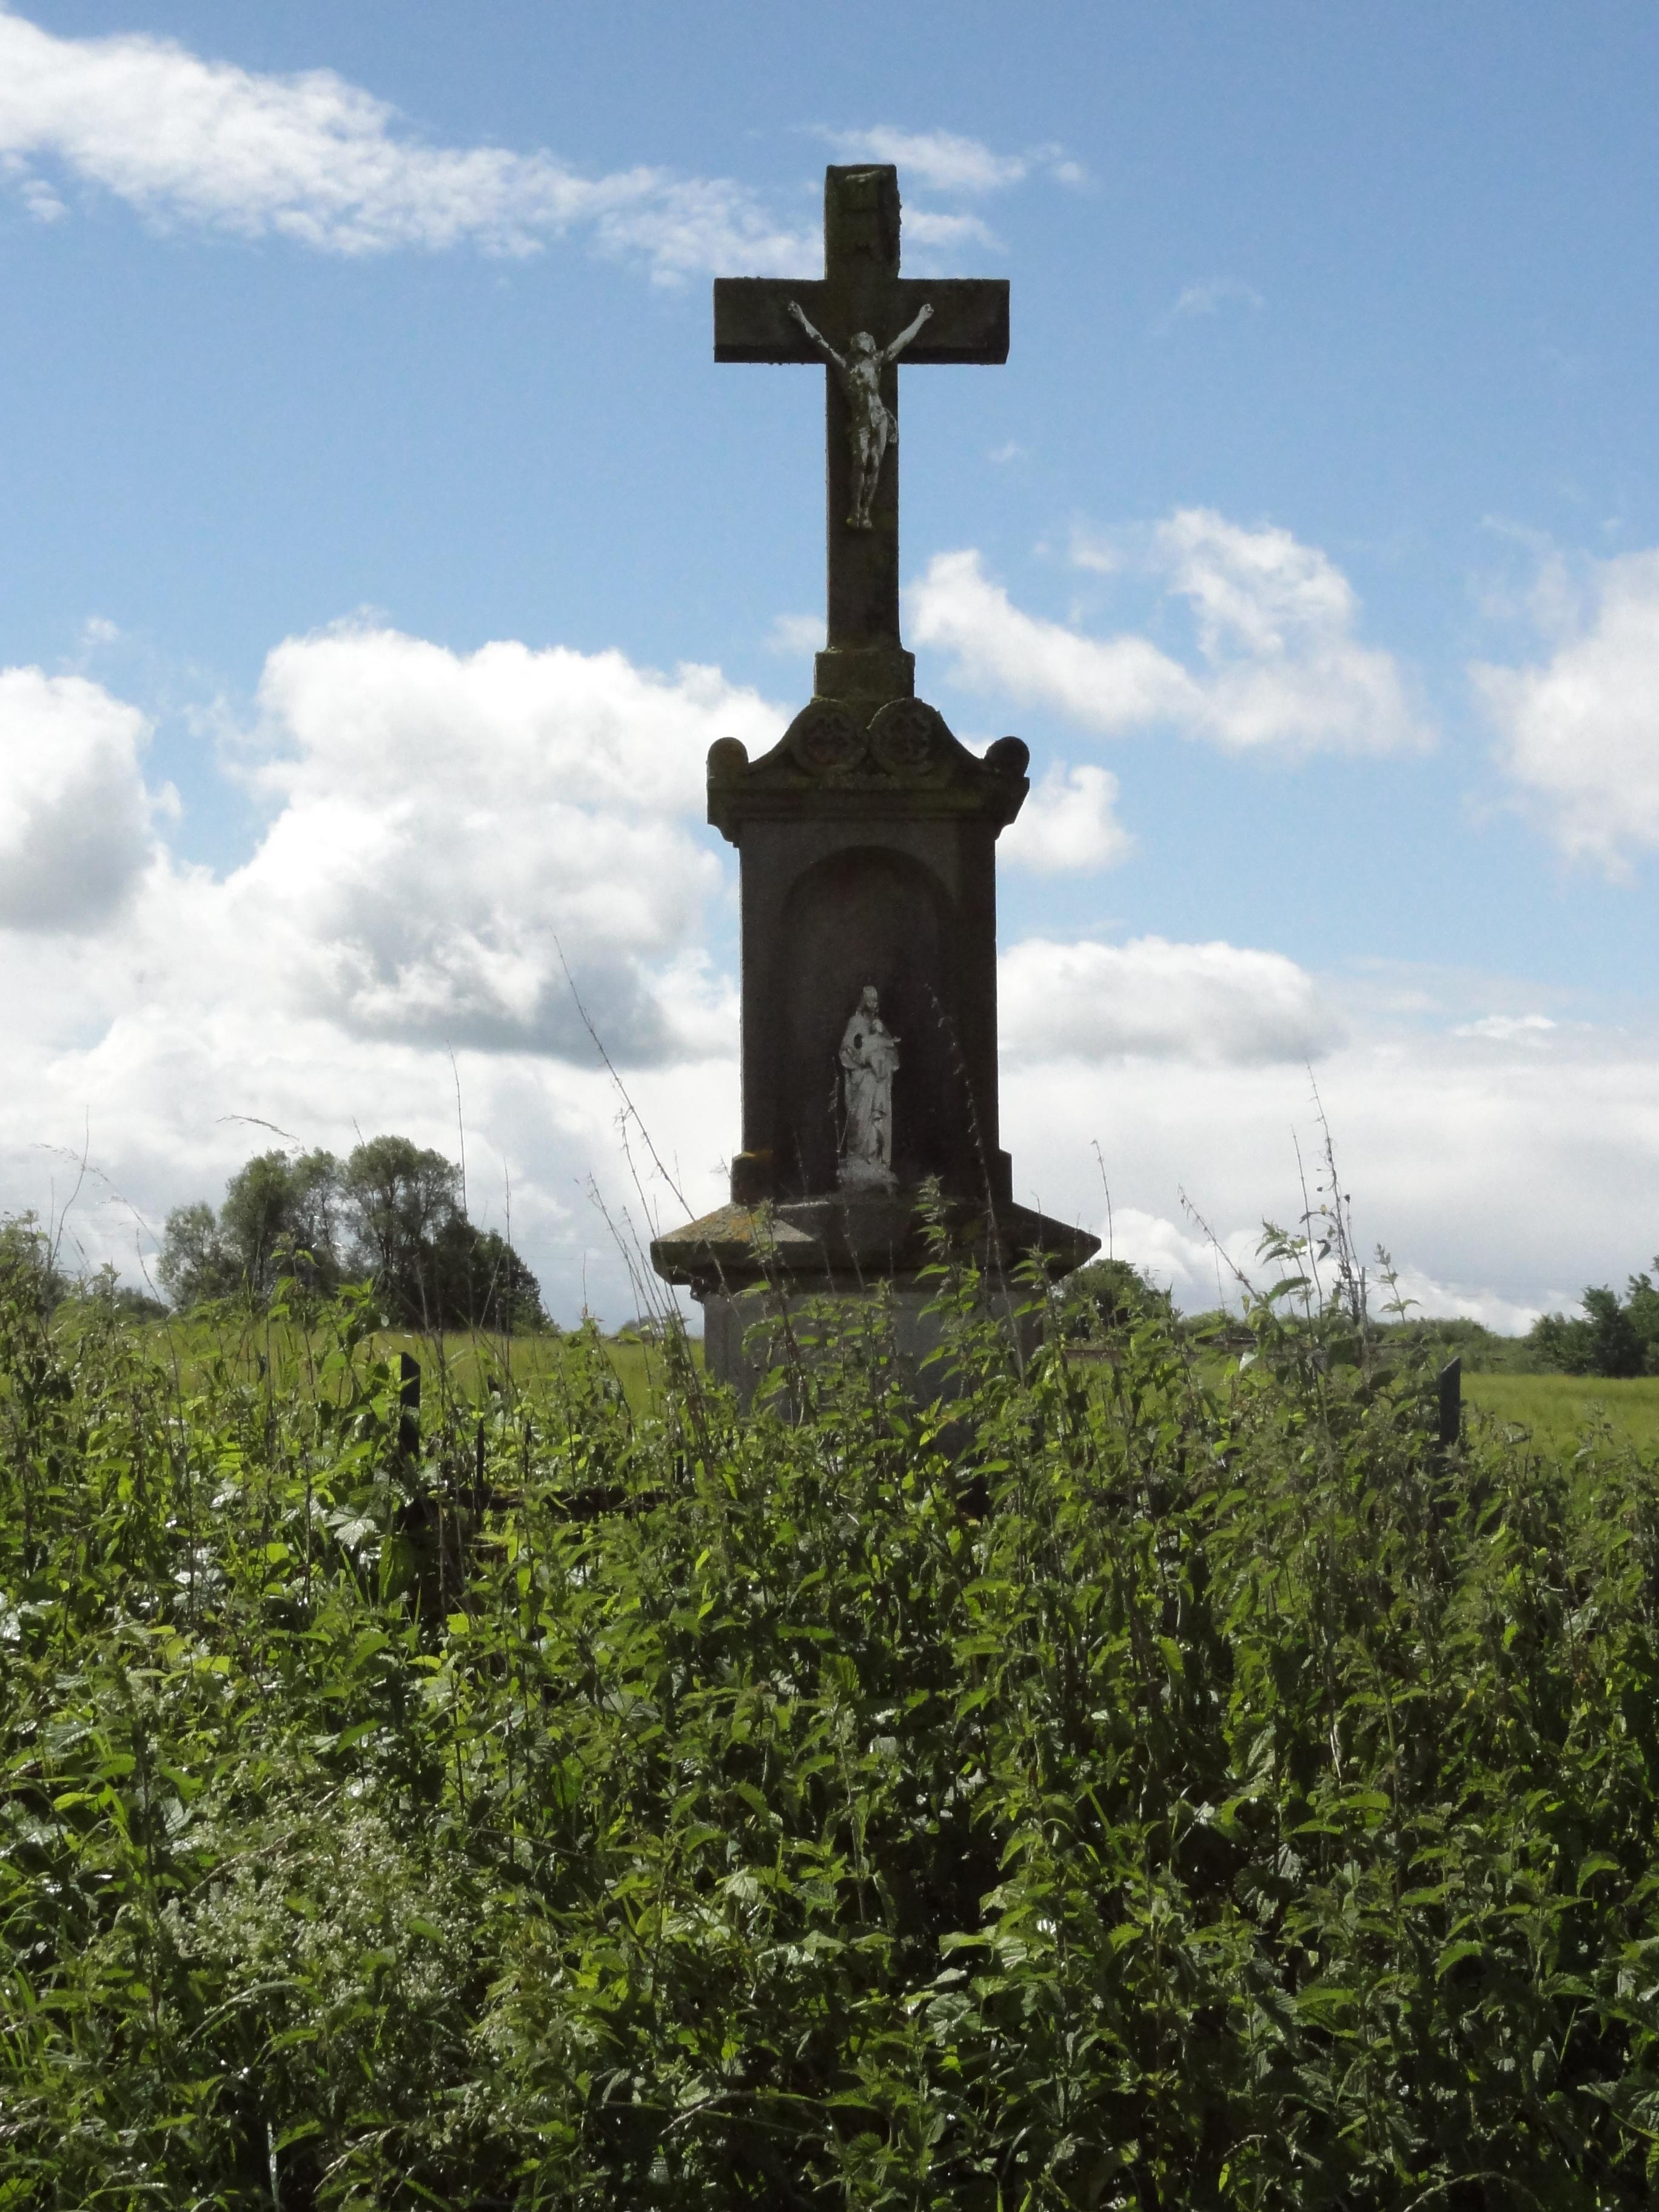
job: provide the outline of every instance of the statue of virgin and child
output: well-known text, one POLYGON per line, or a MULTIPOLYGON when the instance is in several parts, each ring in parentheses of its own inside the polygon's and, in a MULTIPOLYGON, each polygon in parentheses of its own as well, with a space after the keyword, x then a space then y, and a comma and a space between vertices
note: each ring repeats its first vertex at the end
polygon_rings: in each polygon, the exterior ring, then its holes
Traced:
POLYGON ((881 1018, 876 987, 866 984, 862 990, 860 1003, 845 1026, 838 1056, 842 1071, 842 1109, 838 1176, 842 1186, 896 1187, 892 1166, 892 1080, 899 1064, 898 1042, 881 1018))

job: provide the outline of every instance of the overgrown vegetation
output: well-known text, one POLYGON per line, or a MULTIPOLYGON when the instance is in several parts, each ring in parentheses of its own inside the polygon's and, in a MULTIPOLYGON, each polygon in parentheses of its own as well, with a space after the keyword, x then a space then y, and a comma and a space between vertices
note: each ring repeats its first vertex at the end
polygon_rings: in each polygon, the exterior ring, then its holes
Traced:
POLYGON ((1322 1308, 1281 1288, 1251 1313, 1259 1352, 1242 1373, 1148 1305, 1123 1320, 1116 1361, 1073 1364, 1063 1336, 1023 1375, 976 1322, 973 1284, 940 1277, 957 1403, 918 1413, 896 1387, 879 1312, 837 1338, 798 1317, 793 1419, 739 1413, 678 1354, 655 1412, 631 1413, 591 1334, 529 1394, 506 1383, 434 1408, 417 1451, 401 1449, 396 1378, 370 1356, 361 1292, 310 1315, 293 1373, 207 1359, 188 1382, 112 1307, 54 1328, 31 1245, 0 1255, 0 2205, 21 2207, 858 2207, 1638 2208, 1659 2184, 1659 1467, 1604 1437, 1564 1462, 1479 1431, 1444 1455, 1430 1442, 1426 1367, 1386 1360, 1340 1292, 1322 1308))
MULTIPOLYGON (((1631 1275, 1623 1297, 1607 1285, 1586 1287, 1578 1314, 1542 1314, 1523 1336, 1506 1336, 1472 1319, 1398 1316, 1374 1324, 1377 1340, 1423 1357, 1458 1358, 1469 1373, 1582 1376, 1620 1381, 1659 1372, 1659 1260, 1655 1258, 1652 1272, 1631 1275)), ((1184 1317, 1188 1334, 1207 1337, 1237 1324, 1237 1316, 1218 1311, 1184 1317)), ((1134 1271, 1117 1261, 1108 1264, 1132 1277, 1134 1271)))
POLYGON ((382 1309, 395 1321, 417 1329, 472 1327, 509 1330, 547 1326, 535 1277, 498 1231, 477 1229, 466 1214, 462 1170, 440 1153, 392 1134, 360 1143, 343 1163, 327 1152, 268 1152, 252 1159, 231 1178, 218 1211, 204 1200, 171 1212, 157 1265, 159 1280, 176 1305, 185 1310, 229 1298, 264 1305, 283 1280, 330 1296, 349 1279, 370 1280, 382 1309))

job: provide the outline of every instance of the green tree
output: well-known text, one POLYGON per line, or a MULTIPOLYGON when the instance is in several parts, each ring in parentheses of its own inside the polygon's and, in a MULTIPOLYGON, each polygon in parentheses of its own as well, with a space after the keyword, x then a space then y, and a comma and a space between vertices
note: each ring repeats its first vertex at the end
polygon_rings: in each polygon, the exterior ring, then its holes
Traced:
POLYGON ((32 1211, 0 1218, 0 1297, 12 1300, 44 1318, 68 1295, 71 1285, 58 1264, 52 1242, 32 1211))
POLYGON ((346 1160, 342 1179, 342 1211, 351 1237, 349 1257, 353 1269, 370 1277, 390 1310, 414 1327, 440 1327, 443 1320, 440 1273, 435 1256, 438 1245, 461 1216, 459 1170, 435 1150, 418 1148, 408 1138, 381 1134, 357 1146, 346 1160))
POLYGON ((503 1332, 543 1329, 549 1326, 536 1277, 498 1231, 478 1229, 459 1212, 437 1236, 431 1250, 429 1275, 434 1313, 442 1326, 463 1325, 503 1332))
POLYGON ((167 1218, 156 1268, 157 1278, 176 1308, 187 1309, 235 1295, 242 1285, 241 1269, 221 1231, 216 1210, 204 1200, 172 1210, 167 1218))
POLYGON ((219 1212, 204 1202, 176 1209, 168 1218, 157 1274, 176 1306, 186 1308, 236 1295, 263 1304, 285 1276, 330 1294, 350 1274, 372 1279, 387 1313, 416 1328, 476 1326, 506 1331, 548 1326, 535 1276, 498 1231, 477 1229, 459 1205, 459 1170, 440 1153, 387 1133, 358 1146, 343 1164, 325 1150, 292 1156, 276 1150, 257 1156, 231 1177, 219 1212))
POLYGON ((1160 1290, 1127 1261, 1111 1258, 1090 1262, 1066 1279, 1060 1297, 1062 1334, 1075 1340, 1089 1340, 1126 1328, 1154 1313, 1166 1318, 1174 1311, 1169 1292, 1160 1290))
POLYGON ((252 1296, 267 1298, 282 1276, 296 1275, 312 1286, 331 1291, 341 1279, 337 1220, 342 1170, 334 1155, 320 1150, 294 1157, 276 1150, 256 1157, 230 1179, 218 1218, 221 1236, 252 1296))
POLYGON ((1620 1379, 1641 1373, 1644 1348, 1629 1313, 1609 1287, 1587 1288, 1583 1299, 1588 1318, 1589 1343, 1589 1372, 1599 1376, 1620 1379))
POLYGON ((1583 1316, 1545 1314, 1534 1325, 1527 1340, 1541 1367, 1566 1374, 1620 1379, 1640 1375, 1651 1360, 1649 1371, 1659 1371, 1659 1360, 1652 1358, 1659 1329, 1659 1293, 1646 1275, 1630 1278, 1630 1304, 1624 1304, 1608 1285, 1587 1287, 1583 1296, 1583 1316))
MULTIPOLYGON (((1633 1328, 1643 1347, 1644 1372, 1659 1375, 1659 1288, 1650 1274, 1644 1273, 1629 1277, 1626 1309, 1633 1328)), ((1659 1275, 1659 1255, 1652 1263, 1655 1273, 1659 1275)))

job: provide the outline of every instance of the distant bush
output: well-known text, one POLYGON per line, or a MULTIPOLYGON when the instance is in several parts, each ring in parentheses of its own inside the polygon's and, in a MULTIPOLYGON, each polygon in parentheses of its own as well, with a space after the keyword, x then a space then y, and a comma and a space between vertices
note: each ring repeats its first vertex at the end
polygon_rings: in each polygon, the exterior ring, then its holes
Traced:
POLYGON ((113 1266, 108 1263, 89 1274, 77 1279, 60 1265, 56 1240, 44 1229, 33 1212, 0 1218, 0 1297, 10 1297, 45 1319, 70 1302, 131 1319, 157 1318, 167 1310, 161 1301, 121 1282, 113 1266))
POLYGON ((1022 1372, 976 1320, 973 1282, 944 1275, 948 1358, 966 1393, 946 1413, 912 1404, 879 1308, 846 1325, 801 1314, 789 1418, 740 1413, 667 1342, 671 1384, 650 1419, 632 1415, 591 1333, 529 1400, 502 1373, 478 1406, 431 1407, 419 1450, 401 1441, 398 1376, 369 1355, 363 1294, 319 1312, 295 1360, 253 1371, 210 1352, 181 1386, 155 1340, 107 1312, 55 1330, 22 1272, 0 1307, 0 2205, 313 2208, 1047 2208, 1637 2212, 1659 2192, 1659 1468, 1601 1438, 1566 1465, 1481 1431, 1445 1452, 1431 1436, 1431 1366, 1378 1354, 1362 1316, 1256 1305, 1252 1365, 1218 1370, 1150 1304, 1105 1362, 1072 1363, 1061 1337, 1022 1372))
POLYGON ((1442 1364, 1454 1358, 1460 1359, 1467 1372, 1534 1372, 1539 1364, 1532 1346, 1525 1338, 1501 1334, 1474 1320, 1458 1317, 1409 1319, 1381 1325, 1378 1340, 1394 1348, 1410 1351, 1442 1364))
POLYGON ((1110 1258, 1092 1261, 1067 1276, 1057 1291, 1060 1330, 1068 1340, 1079 1342, 1110 1337, 1155 1313, 1173 1316, 1171 1297, 1128 1261, 1110 1258))
POLYGON ((167 1219, 156 1274, 177 1307, 188 1309, 240 1297, 264 1304, 284 1279, 316 1295, 330 1296, 347 1279, 368 1279, 388 1316, 410 1328, 538 1328, 548 1326, 536 1278, 498 1231, 477 1229, 461 1206, 459 1170, 440 1153, 400 1137, 383 1134, 358 1146, 343 1162, 324 1151, 292 1154, 276 1150, 253 1158, 231 1178, 220 1208, 201 1201, 173 1210, 167 1219))
POLYGON ((33 1212, 0 1218, 0 1297, 40 1317, 48 1316, 73 1288, 72 1280, 58 1265, 55 1246, 33 1212))

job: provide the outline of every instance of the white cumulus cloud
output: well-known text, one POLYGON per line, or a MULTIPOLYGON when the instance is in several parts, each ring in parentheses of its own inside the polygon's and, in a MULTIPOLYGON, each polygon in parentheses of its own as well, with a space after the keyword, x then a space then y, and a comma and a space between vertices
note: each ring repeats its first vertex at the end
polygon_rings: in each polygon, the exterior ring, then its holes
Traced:
MULTIPOLYGON (((0 968, 8 976, 7 1083, 0 1091, 0 1211, 58 1204, 79 1170, 53 1169, 54 1150, 92 1155, 66 1247, 132 1267, 140 1215, 153 1237, 172 1205, 218 1195, 228 1172, 276 1137, 242 1116, 338 1151, 385 1127, 454 1152, 459 1079, 475 1210, 514 1231, 567 1319, 586 1298, 616 1320, 632 1311, 623 1254, 586 1188, 597 1176, 611 1222, 641 1240, 683 1212, 632 1130, 648 1211, 620 1152, 620 1097, 573 1000, 565 965, 691 1211, 714 1204, 736 1126, 736 994, 704 954, 709 908, 726 882, 702 815, 704 756, 714 738, 732 733, 759 752, 778 735, 783 715, 706 668, 658 674, 614 653, 538 652, 507 641, 462 654, 384 629, 355 625, 286 641, 271 653, 236 771, 268 805, 269 821, 247 860, 223 877, 179 862, 145 828, 136 763, 145 718, 88 683, 14 671, 0 690, 0 720, 21 702, 76 770, 60 787, 24 779, 31 854, 56 854, 57 869, 0 867, 15 906, 0 917, 0 968), (89 903, 120 878, 126 902, 99 929, 89 903), (102 861, 91 829, 113 817, 118 868, 102 861)), ((0 778, 0 840, 11 834, 14 782, 0 778)))
POLYGON ((975 215, 911 209, 905 213, 903 226, 907 246, 919 249, 926 263, 916 273, 939 274, 936 263, 969 246, 978 246, 988 252, 1000 251, 1001 242, 987 224, 975 215))
POLYGON ((999 963, 999 994, 1004 1053, 1024 1062, 1067 1059, 1093 1063, 1132 1055, 1209 1064, 1244 1065, 1276 1061, 1305 1062, 1328 1051, 1341 1036, 1341 1025, 1308 973, 1284 955, 1216 942, 1187 945, 1148 936, 1119 946, 1087 939, 1066 945, 1033 938, 1013 946, 999 963))
POLYGON ((1659 551, 1649 550, 1598 563, 1582 597, 1558 589, 1540 600, 1554 617, 1553 648, 1545 660, 1521 669, 1478 664, 1472 672, 1478 692, 1498 732, 1500 762, 1546 830, 1569 855, 1597 863, 1613 876, 1626 872, 1634 855, 1659 848, 1659 551))
POLYGON ((290 946, 289 990, 355 1031, 589 1055, 592 1049, 573 999, 566 964, 620 1060, 651 1060, 696 1050, 696 994, 659 974, 695 942, 702 905, 718 883, 718 865, 690 830, 702 794, 703 756, 715 735, 735 734, 759 750, 775 736, 781 717, 710 670, 684 668, 671 680, 636 668, 623 656, 494 643, 466 656, 386 629, 349 627, 284 643, 269 657, 260 691, 265 760, 254 780, 281 807, 255 856, 225 884, 225 897, 244 913, 283 917, 290 946))
POLYGON ((1015 608, 1005 588, 987 575, 979 552, 969 550, 938 554, 912 592, 909 629, 918 644, 951 653, 957 680, 968 688, 1048 704, 1085 727, 1111 733, 1162 722, 1194 720, 1202 706, 1199 687, 1182 667, 1145 638, 1128 635, 1100 641, 1015 608))
MULTIPOLYGON (((1180 1308, 1189 1312, 1213 1306, 1240 1307, 1243 1297, 1242 1276, 1257 1296, 1267 1291, 1282 1271, 1261 1261, 1260 1224, 1218 1231, 1212 1243, 1193 1219, 1183 1223, 1131 1206, 1115 1209, 1095 1226, 1116 1258, 1128 1261, 1160 1288, 1170 1291, 1180 1308)), ((1360 1255, 1367 1275, 1368 1300, 1374 1319, 1388 1320, 1387 1304, 1393 1294, 1407 1302, 1413 1318, 1459 1318, 1476 1321, 1500 1334, 1524 1334, 1542 1309, 1515 1302, 1489 1289, 1437 1281, 1419 1267, 1395 1266, 1394 1291, 1381 1279, 1375 1259, 1360 1255)))
POLYGON ((1519 1042, 1539 1043, 1559 1026, 1552 1018, 1536 1013, 1516 1016, 1495 1013, 1455 1027, 1455 1035, 1506 1044, 1519 1042))
POLYGON ((978 139, 944 130, 908 131, 888 124, 864 129, 820 133, 843 155, 898 167, 902 186, 911 182, 948 195, 975 196, 1013 187, 1040 169, 1066 185, 1083 182, 1083 171, 1056 146, 1046 145, 1016 154, 1000 154, 978 139))
POLYGON ((1118 780, 1109 771, 1091 764, 1068 768, 1062 764, 1053 769, 1036 783, 1015 823, 1002 836, 998 850, 1006 861, 1038 873, 1095 870, 1115 865, 1132 850, 1133 842, 1117 817, 1118 780))
POLYGON ((35 667, 0 670, 0 928, 75 930, 99 922, 125 901, 151 854, 153 799, 144 785, 140 760, 151 732, 145 716, 94 683, 78 677, 49 677, 35 667))
MULTIPOLYGON (((1182 509, 1154 531, 1142 563, 1192 610, 1197 649, 1191 666, 1132 632, 1103 639, 1018 610, 972 549, 937 555, 913 593, 913 628, 918 642, 951 653, 958 682, 1050 706, 1082 726, 1109 735, 1161 724, 1236 751, 1376 753, 1417 748, 1428 741, 1393 657, 1355 635, 1358 603, 1349 582, 1323 553, 1278 528, 1244 529, 1207 509, 1182 509)), ((1120 559, 1081 539, 1079 563, 1106 574, 1120 559)))
POLYGON ((0 158, 39 216, 63 212, 54 179, 74 179, 111 192, 158 223, 199 225, 252 238, 276 234, 319 251, 355 255, 410 246, 438 250, 470 243, 492 253, 526 254, 550 239, 580 229, 603 251, 640 259, 664 282, 712 269, 786 273, 814 252, 814 241, 779 226, 750 192, 731 180, 685 179, 649 166, 589 178, 548 152, 427 145, 406 128, 389 104, 327 69, 277 76, 199 57, 176 42, 147 35, 64 38, 0 8, 0 158))

